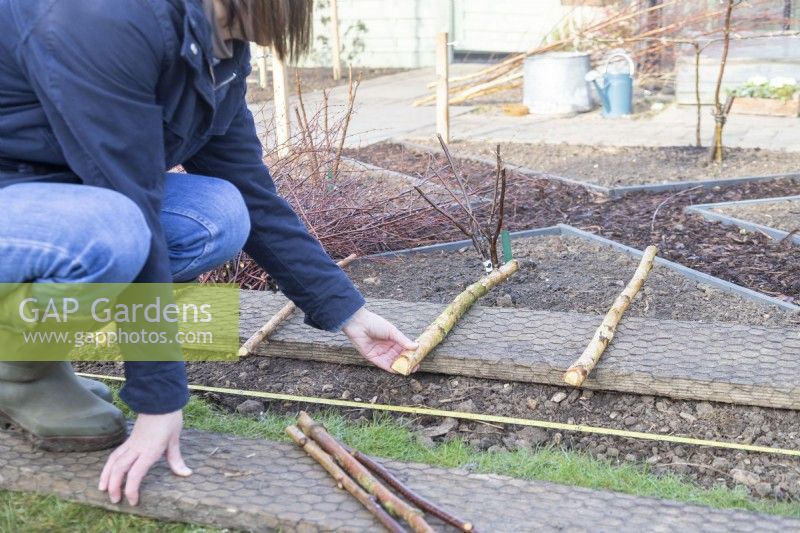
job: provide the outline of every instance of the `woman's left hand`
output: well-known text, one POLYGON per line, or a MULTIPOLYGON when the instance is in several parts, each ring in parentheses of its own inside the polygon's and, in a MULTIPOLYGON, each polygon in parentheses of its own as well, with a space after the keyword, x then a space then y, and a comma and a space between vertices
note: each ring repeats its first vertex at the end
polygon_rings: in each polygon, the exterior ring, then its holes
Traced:
POLYGON ((382 317, 362 307, 346 322, 342 329, 361 355, 374 365, 389 372, 394 372, 391 368, 392 364, 404 350, 416 350, 417 344, 406 337, 399 329, 382 317))
POLYGON ((166 456, 167 463, 174 474, 183 477, 191 475, 192 471, 186 466, 181 455, 179 439, 183 425, 182 410, 159 415, 139 414, 129 438, 111 454, 102 471, 98 488, 102 491, 107 491, 112 503, 119 503, 124 495, 130 505, 135 506, 139 501, 139 487, 144 477, 150 469, 162 456, 166 456))

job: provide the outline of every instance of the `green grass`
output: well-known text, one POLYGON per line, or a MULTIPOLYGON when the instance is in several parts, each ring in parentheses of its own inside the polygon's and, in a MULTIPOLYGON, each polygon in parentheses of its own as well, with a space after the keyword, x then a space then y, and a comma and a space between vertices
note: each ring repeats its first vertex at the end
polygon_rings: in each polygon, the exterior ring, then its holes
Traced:
MULTIPOLYGON (((333 410, 314 414, 335 436, 370 455, 443 467, 462 467, 475 472, 501 474, 523 479, 544 480, 564 484, 674 500, 719 508, 739 509, 800 518, 800 502, 782 502, 751 499, 744 489, 733 490, 722 486, 712 489, 703 489, 675 475, 654 475, 645 465, 633 464, 614 465, 577 452, 568 452, 550 448, 528 451, 481 452, 459 440, 449 441, 431 449, 416 443, 412 431, 387 415, 380 415, 367 423, 352 423, 333 410)), ((180 532, 215 531, 181 524, 170 524, 64 502, 54 498, 0 491, 0 531, 33 530, 98 532, 127 530, 180 532)), ((290 416, 267 413, 262 420, 221 412, 202 400, 193 397, 185 411, 186 427, 247 437, 283 441, 288 440, 282 429, 294 419, 290 416)))

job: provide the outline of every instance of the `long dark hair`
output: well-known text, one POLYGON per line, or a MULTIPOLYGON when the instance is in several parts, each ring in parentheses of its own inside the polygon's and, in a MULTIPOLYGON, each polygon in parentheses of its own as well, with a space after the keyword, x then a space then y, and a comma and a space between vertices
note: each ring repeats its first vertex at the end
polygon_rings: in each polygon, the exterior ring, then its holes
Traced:
POLYGON ((308 51, 311 44, 313 20, 313 0, 221 0, 228 12, 228 25, 242 27, 251 40, 261 45, 272 47, 276 54, 283 59, 289 57, 295 60, 308 51))

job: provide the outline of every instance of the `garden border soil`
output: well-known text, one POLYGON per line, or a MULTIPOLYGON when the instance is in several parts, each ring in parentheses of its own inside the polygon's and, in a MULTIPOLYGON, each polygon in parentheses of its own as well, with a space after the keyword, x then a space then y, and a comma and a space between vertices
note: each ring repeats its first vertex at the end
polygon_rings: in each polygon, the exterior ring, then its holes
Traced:
MULTIPOLYGON (((800 195, 793 196, 724 202, 700 204, 685 207, 686 212, 699 214, 708 220, 736 226, 750 231, 761 232, 771 237, 776 240, 781 241, 790 235, 789 232, 769 226, 753 222, 715 211, 715 208, 730 206, 738 206, 758 204, 773 203, 791 200, 800 200, 800 195)), ((790 237, 792 241, 800 246, 800 235, 795 234, 790 237)))
MULTIPOLYGON (((800 312, 800 306, 778 299, 684 266, 660 257, 656 257, 655 262, 687 277, 714 287, 728 293, 737 295, 756 302, 775 306, 789 311, 800 312)), ((611 247, 639 260, 644 255, 642 251, 610 239, 587 232, 566 224, 560 224, 555 226, 510 232, 511 239, 557 235, 570 236, 588 240, 593 242, 611 247)), ((383 257, 453 250, 472 245, 470 240, 461 240, 451 242, 387 252, 365 256, 355 261, 360 261, 383 257)))
MULTIPOLYGON (((687 189, 675 193, 637 192, 613 199, 586 188, 583 184, 571 184, 542 174, 528 175, 509 168, 509 190, 507 194, 506 227, 513 230, 550 226, 565 223, 637 248, 656 243, 661 250, 661 256, 693 269, 796 305, 800 300, 800 272, 796 269, 800 253, 795 247, 778 242, 759 232, 743 233, 717 223, 710 223, 698 215, 686 214, 683 207, 695 203, 795 195, 800 188, 800 179, 790 178, 736 184, 726 187, 687 189)), ((375 163, 376 158, 382 161, 381 168, 434 180, 443 171, 450 180, 447 163, 441 153, 434 148, 418 151, 396 144, 380 143, 349 152, 349 156, 375 163)), ((495 165, 455 154, 460 173, 471 189, 482 193, 488 189, 495 165)), ((450 239, 459 237, 451 232, 450 239)))
MULTIPOLYGON (((581 186, 593 191, 601 193, 613 198, 620 198, 628 194, 640 192, 654 193, 667 192, 678 192, 689 189, 700 188, 711 189, 717 187, 722 187, 754 182, 770 181, 785 178, 800 178, 800 173, 784 173, 750 176, 738 176, 705 180, 691 180, 652 184, 643 184, 609 187, 599 184, 535 170, 525 166, 506 162, 505 166, 510 169, 532 177, 544 177, 562 182, 571 185, 581 186)), ((400 139, 392 139, 384 142, 400 145, 410 150, 424 153, 432 151, 430 147, 400 139)), ((483 157, 472 155, 464 155, 459 157, 494 166, 494 161, 483 157)))
MULTIPOLYGON (((709 323, 630 317, 623 322, 601 364, 585 383, 583 388, 687 399, 800 410, 800 385, 783 370, 792 366, 796 352, 800 354, 800 333, 784 327, 761 327, 729 323, 709 323)), ((422 362, 421 371, 450 375, 563 386, 563 372, 581 352, 603 318, 593 315, 525 309, 474 306, 430 357, 422 362)), ((309 331, 300 315, 287 318, 267 342, 256 347, 252 353, 259 355, 355 365, 368 364, 341 332, 309 331)), ((368 299, 369 307, 411 335, 422 331, 443 309, 443 305, 426 302, 408 302, 386 299, 368 299)), ((286 297, 262 291, 241 291, 241 339, 246 340, 286 303, 286 297)))

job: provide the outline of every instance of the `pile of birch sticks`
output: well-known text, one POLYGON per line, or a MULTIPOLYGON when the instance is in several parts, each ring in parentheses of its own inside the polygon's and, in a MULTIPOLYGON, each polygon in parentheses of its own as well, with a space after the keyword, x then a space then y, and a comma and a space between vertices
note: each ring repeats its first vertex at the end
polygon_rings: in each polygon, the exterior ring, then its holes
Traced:
POLYGON ((321 465, 336 481, 339 487, 347 491, 354 497, 390 532, 403 532, 407 530, 395 519, 400 519, 406 522, 415 533, 430 533, 434 531, 426 520, 423 512, 435 517, 465 532, 477 532, 472 524, 457 517, 443 510, 433 503, 417 494, 405 485, 388 470, 375 460, 339 442, 327 432, 323 426, 316 423, 306 412, 301 412, 298 416, 296 423, 287 427, 286 432, 296 444, 321 465), (395 490, 398 494, 394 493, 389 487, 395 490))

